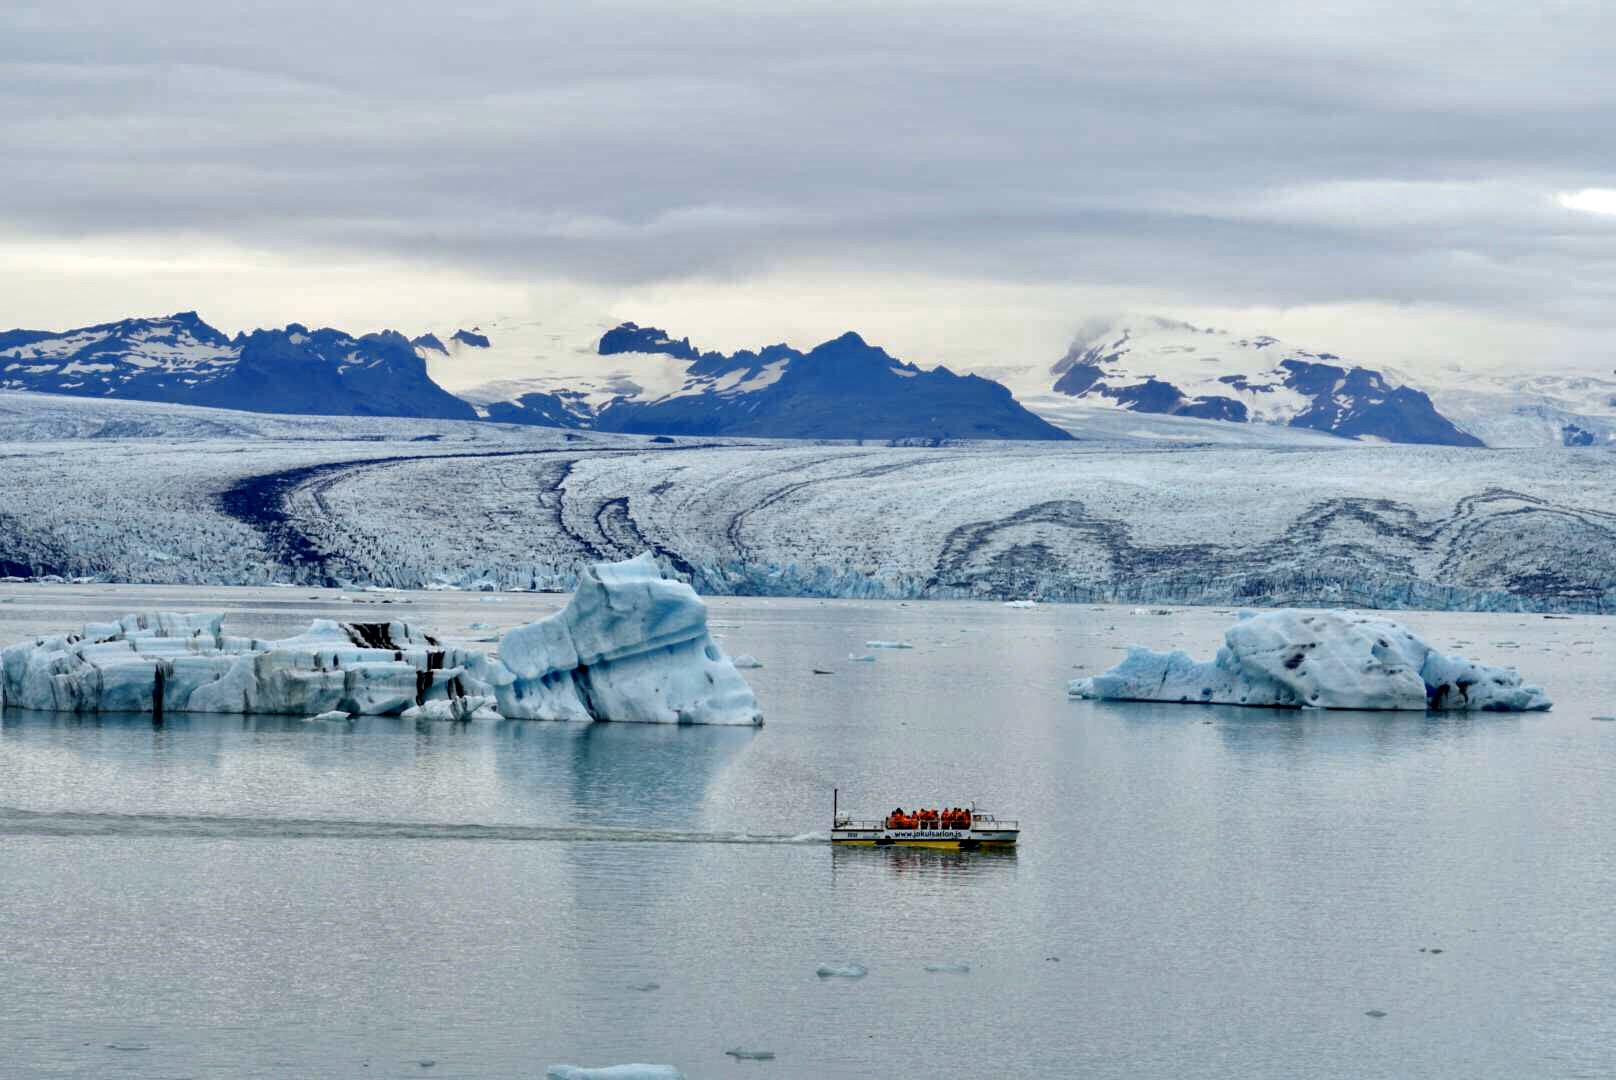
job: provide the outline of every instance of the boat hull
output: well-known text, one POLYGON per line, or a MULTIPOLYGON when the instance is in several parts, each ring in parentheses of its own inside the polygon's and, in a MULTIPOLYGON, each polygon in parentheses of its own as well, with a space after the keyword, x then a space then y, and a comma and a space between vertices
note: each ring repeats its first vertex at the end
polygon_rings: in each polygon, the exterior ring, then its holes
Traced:
POLYGON ((901 830, 879 829, 833 829, 831 836, 832 843, 839 846, 896 847, 955 851, 1010 847, 1016 845, 1019 835, 1018 830, 901 830))

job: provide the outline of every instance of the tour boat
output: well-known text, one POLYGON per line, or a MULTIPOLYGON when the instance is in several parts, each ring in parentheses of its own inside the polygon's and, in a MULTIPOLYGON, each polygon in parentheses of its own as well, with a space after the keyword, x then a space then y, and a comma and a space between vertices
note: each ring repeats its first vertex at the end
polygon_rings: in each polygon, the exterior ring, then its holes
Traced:
POLYGON ((880 820, 859 820, 839 814, 839 791, 833 790, 833 824, 831 834, 832 843, 836 845, 970 850, 1012 847, 1019 838, 1019 821, 999 819, 976 808, 974 803, 967 807, 907 811, 897 810, 880 820))

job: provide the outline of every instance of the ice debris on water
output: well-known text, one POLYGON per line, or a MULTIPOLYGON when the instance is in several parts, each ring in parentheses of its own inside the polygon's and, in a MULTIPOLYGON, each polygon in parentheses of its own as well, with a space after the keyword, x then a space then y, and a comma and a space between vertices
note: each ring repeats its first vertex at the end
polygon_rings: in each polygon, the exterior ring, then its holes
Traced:
POLYGON ((751 689, 707 634, 705 606, 688 585, 664 578, 649 552, 635 559, 586 568, 565 610, 503 635, 499 657, 447 645, 404 622, 315 622, 297 637, 268 641, 224 634, 220 614, 133 613, 115 622, 87 624, 80 633, 35 638, 0 651, 0 706, 60 712, 201 712, 314 716, 335 712, 356 716, 398 716, 420 720, 533 719, 738 724, 761 724, 761 711, 751 689))
POLYGON ((660 1065, 634 1063, 591 1068, 568 1064, 552 1065, 546 1071, 547 1080, 685 1080, 684 1074, 671 1065, 660 1065))
POLYGON ((1014 609, 1031 609, 1039 606, 1035 600, 1027 599, 1019 599, 1004 602, 1003 606, 1014 609))
POLYGON ((305 723, 345 722, 351 719, 350 714, 340 710, 331 710, 306 718, 305 723))
POLYGON ((736 669, 758 669, 764 666, 757 658, 748 654, 743 654, 732 658, 731 662, 736 669))
POLYGON ((961 961, 929 963, 924 965, 924 970, 931 973, 969 974, 972 969, 969 963, 961 961))
POLYGON ((725 1054, 739 1060, 756 1060, 761 1061, 774 1060, 776 1055, 773 1051, 753 1049, 746 1049, 739 1047, 724 1050, 725 1054))
POLYGON ((838 965, 822 964, 817 968, 816 973, 820 978, 830 978, 835 977, 853 979, 864 978, 867 974, 867 970, 863 965, 856 963, 838 965))
POLYGON ((1537 686, 1525 685, 1517 672, 1438 653, 1401 624, 1383 618, 1346 613, 1280 610, 1243 618, 1225 632, 1225 643, 1212 662, 1198 662, 1182 651, 1160 652, 1132 646, 1126 659, 1102 675, 1070 681, 1069 695, 1087 698, 1325 709, 1532 711, 1549 709, 1552 703, 1537 686))
POLYGON ((865 642, 866 648, 876 649, 897 650, 905 650, 914 648, 911 643, 902 641, 869 640, 865 642))
POLYGON ((854 654, 850 653, 847 658, 849 662, 872 663, 876 662, 876 657, 872 654, 854 654))

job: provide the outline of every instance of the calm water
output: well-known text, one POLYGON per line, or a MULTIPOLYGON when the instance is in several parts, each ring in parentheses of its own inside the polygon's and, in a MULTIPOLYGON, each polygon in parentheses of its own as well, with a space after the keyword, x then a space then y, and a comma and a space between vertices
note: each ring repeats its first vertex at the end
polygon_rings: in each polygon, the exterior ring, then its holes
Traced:
MULTIPOLYGON (((1150 616, 1125 609, 749 600, 712 605, 727 650, 755 653, 767 666, 748 673, 769 717, 761 730, 514 724, 455 726, 197 718, 73 717, 7 712, 0 727, 0 1075, 23 1077, 539 1077, 549 1063, 671 1062, 693 1077, 1596 1077, 1616 1072, 1616 721, 1616 680, 1613 619, 1413 614, 1405 619, 1436 644, 1520 667, 1557 699, 1553 713, 1531 716, 1319 715, 1066 701, 1064 680, 1108 665, 1123 640, 1208 651, 1231 616, 1203 610, 1150 616), (1028 832, 1016 856, 832 850, 823 840, 833 784, 853 811, 971 800, 1022 817, 1028 832), (874 637, 915 643, 866 665, 845 660, 874 637), (869 968, 864 980, 819 979, 815 967, 851 960, 869 968), (774 1051, 776 1061, 736 1063, 722 1052, 736 1046, 774 1051), (926 963, 966 961, 969 974, 926 972, 926 963)), ((279 634, 314 613, 410 618, 469 640, 556 607, 556 598, 404 596, 387 608, 281 591, 0 588, 0 641, 138 607, 233 608, 238 629, 279 634)))

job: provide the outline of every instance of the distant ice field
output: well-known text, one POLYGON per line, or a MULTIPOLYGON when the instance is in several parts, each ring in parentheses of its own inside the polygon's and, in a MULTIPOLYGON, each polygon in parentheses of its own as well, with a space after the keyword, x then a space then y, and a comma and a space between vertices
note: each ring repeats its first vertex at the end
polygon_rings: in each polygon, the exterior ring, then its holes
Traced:
POLYGON ((967 598, 1493 610, 1616 610, 1616 453, 1595 449, 1484 450, 1355 444, 1314 436, 1257 447, 1193 441, 1149 417, 1110 412, 1076 444, 980 443, 926 447, 700 438, 661 439, 447 421, 266 416, 182 407, 0 393, 0 576, 84 578, 135 583, 325 585, 346 588, 571 589, 579 564, 651 551, 707 594, 967 598))

